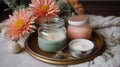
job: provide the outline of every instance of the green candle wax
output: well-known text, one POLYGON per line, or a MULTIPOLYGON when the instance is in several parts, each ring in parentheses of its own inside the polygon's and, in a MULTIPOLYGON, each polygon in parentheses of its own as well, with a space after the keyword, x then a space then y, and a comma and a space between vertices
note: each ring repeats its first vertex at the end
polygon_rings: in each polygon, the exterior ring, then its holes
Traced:
POLYGON ((56 52, 65 46, 67 42, 67 38, 66 38, 65 34, 58 32, 50 32, 52 33, 48 33, 50 34, 48 35, 43 36, 45 35, 39 35, 38 37, 38 41, 40 49, 46 52, 56 52))

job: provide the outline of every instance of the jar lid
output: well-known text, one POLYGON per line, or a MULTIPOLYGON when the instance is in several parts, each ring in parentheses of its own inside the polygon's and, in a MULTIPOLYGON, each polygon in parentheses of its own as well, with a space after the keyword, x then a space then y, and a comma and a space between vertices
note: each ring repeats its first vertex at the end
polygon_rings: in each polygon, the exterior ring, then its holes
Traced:
POLYGON ((77 16, 73 16, 68 19, 68 23, 71 25, 82 25, 87 23, 88 19, 89 18, 85 15, 75 15, 77 16))

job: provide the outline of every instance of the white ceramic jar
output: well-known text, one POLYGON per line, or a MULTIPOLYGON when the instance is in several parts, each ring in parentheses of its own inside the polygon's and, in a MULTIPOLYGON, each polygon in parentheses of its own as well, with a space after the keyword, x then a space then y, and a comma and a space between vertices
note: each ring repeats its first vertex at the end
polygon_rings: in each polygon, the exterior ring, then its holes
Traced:
POLYGON ((74 57, 79 58, 86 56, 92 52, 94 47, 94 43, 91 41, 87 39, 76 39, 72 40, 69 44, 69 50, 70 54, 74 57))

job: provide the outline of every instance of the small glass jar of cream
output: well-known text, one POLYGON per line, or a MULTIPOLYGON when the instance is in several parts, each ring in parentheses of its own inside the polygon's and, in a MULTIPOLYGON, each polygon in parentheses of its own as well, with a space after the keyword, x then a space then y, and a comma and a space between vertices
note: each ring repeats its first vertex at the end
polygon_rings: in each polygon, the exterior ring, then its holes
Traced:
POLYGON ((69 50, 70 54, 74 57, 79 58, 83 57, 89 54, 93 51, 94 45, 95 44, 91 41, 86 39, 76 39, 72 40, 69 44, 69 50))
POLYGON ((73 16, 68 19, 68 24, 69 24, 67 28, 67 34, 69 39, 71 40, 76 39, 81 39, 79 38, 86 39, 90 39, 91 37, 92 29, 90 25, 89 26, 88 17, 85 15, 75 15, 77 16, 73 16))

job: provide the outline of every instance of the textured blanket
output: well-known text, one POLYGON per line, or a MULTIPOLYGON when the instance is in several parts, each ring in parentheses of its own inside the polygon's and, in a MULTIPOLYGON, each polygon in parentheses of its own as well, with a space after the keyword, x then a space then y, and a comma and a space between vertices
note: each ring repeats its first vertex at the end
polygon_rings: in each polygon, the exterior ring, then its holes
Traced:
POLYGON ((107 45, 107 49, 105 51, 102 55, 97 57, 94 59, 90 61, 75 65, 69 65, 69 67, 120 67, 120 17, 111 16, 105 17, 102 16, 88 15, 90 24, 92 26, 93 30, 102 35, 106 45, 107 45))

